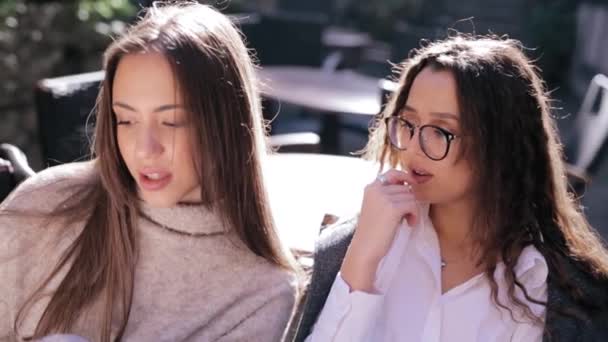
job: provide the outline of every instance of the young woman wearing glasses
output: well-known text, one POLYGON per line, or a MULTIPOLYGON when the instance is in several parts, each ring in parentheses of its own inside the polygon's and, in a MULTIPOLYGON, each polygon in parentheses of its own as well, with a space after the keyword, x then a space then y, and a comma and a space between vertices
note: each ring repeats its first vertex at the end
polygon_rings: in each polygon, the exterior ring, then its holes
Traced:
POLYGON ((327 231, 319 243, 312 280, 296 340, 317 341, 537 341, 608 340, 608 253, 568 192, 558 137, 550 113, 549 99, 535 68, 524 55, 518 42, 494 37, 470 37, 459 35, 424 47, 403 64, 398 88, 377 123, 367 147, 367 155, 389 168, 366 188, 359 218, 327 231))

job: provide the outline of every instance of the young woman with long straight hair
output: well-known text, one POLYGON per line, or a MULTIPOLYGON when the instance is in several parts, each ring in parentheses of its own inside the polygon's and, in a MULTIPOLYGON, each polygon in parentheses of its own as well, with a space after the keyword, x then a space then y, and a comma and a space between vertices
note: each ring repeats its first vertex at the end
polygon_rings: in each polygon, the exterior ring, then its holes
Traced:
POLYGON ((40 338, 49 334, 70 333, 95 341, 206 341, 280 341, 294 304, 297 287, 295 265, 279 242, 271 216, 262 173, 266 142, 254 67, 238 31, 226 16, 202 4, 186 2, 171 4, 155 4, 134 26, 110 45, 104 56, 105 77, 97 102, 93 157, 90 161, 66 164, 42 171, 22 184, 0 207, 0 340, 40 338))

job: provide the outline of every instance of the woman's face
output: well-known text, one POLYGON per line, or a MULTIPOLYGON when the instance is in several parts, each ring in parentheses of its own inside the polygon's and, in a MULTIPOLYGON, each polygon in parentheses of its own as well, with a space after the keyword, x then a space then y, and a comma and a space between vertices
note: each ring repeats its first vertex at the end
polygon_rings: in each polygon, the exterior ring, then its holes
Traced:
POLYGON ((152 206, 163 207, 172 206, 179 202, 197 202, 201 200, 199 179, 194 161, 192 141, 192 133, 183 104, 179 87, 175 80, 171 66, 163 55, 156 53, 138 53, 125 55, 118 64, 112 90, 112 106, 117 122, 116 130, 119 149, 130 173, 137 185, 137 190, 140 198, 152 206))
POLYGON ((407 127, 415 127, 414 135, 407 145, 405 150, 398 152, 399 161, 403 168, 411 173, 417 181, 411 185, 418 201, 434 204, 441 204, 456 201, 469 196, 472 185, 472 172, 471 165, 462 154, 463 143, 461 135, 460 114, 456 81, 452 73, 448 71, 437 71, 426 66, 416 77, 412 84, 406 104, 399 114, 406 121, 400 121, 407 127), (441 157, 447 148, 447 153, 442 160, 433 160, 423 152, 423 146, 428 153, 436 159, 441 157), (423 141, 421 145, 420 128, 424 125, 437 126, 424 128, 423 141), (450 134, 455 136, 454 140, 444 139, 450 134))

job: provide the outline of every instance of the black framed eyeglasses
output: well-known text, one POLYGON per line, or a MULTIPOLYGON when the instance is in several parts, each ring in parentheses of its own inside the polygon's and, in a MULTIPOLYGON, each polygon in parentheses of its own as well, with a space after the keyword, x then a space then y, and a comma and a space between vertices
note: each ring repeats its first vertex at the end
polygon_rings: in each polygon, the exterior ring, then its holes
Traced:
POLYGON ((449 151, 452 140, 460 137, 440 127, 433 125, 425 125, 419 126, 406 119, 399 116, 390 116, 385 119, 389 141, 393 147, 399 150, 406 150, 418 129, 419 133, 418 135, 420 148, 428 158, 435 161, 439 161, 445 158, 449 151))

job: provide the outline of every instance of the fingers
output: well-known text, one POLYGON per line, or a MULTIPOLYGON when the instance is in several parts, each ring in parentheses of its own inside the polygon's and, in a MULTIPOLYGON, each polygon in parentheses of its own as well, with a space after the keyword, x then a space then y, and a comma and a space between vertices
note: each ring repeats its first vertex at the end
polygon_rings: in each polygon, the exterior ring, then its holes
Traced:
POLYGON ((414 226, 417 224, 419 215, 418 208, 417 204, 413 201, 412 201, 410 196, 401 196, 405 198, 403 198, 396 200, 392 203, 395 209, 402 214, 403 219, 405 219, 410 226, 414 226))
POLYGON ((418 206, 412 195, 409 193, 402 193, 388 196, 388 202, 391 207, 391 209, 398 213, 402 216, 408 219, 408 223, 411 225, 415 225, 418 215, 418 206))
POLYGON ((403 192, 401 193, 389 194, 388 197, 388 201, 400 203, 401 202, 415 202, 415 198, 414 197, 411 193, 403 192))
POLYGON ((412 193, 412 189, 410 185, 406 184, 407 185, 391 185, 383 186, 381 189, 382 192, 388 194, 388 195, 405 193, 410 194, 412 193))
POLYGON ((411 227, 416 226, 418 223, 418 214, 413 212, 412 213, 408 213, 404 215, 403 219, 406 220, 407 224, 411 227))
POLYGON ((374 217, 374 220, 382 221, 382 225, 395 227, 405 219, 411 227, 418 223, 418 208, 415 195, 408 181, 412 180, 411 175, 404 171, 392 169, 384 173, 379 175, 375 181, 367 185, 365 191, 361 211, 363 217, 374 217))
POLYGON ((377 180, 367 185, 364 192, 357 229, 351 246, 365 246, 365 249, 355 248, 348 252, 361 258, 376 261, 385 255, 393 240, 396 232, 405 219, 411 228, 419 223, 419 211, 415 196, 406 182, 411 179, 407 173, 399 170, 389 170, 379 176, 377 180), (359 243, 356 241, 365 241, 359 243))

